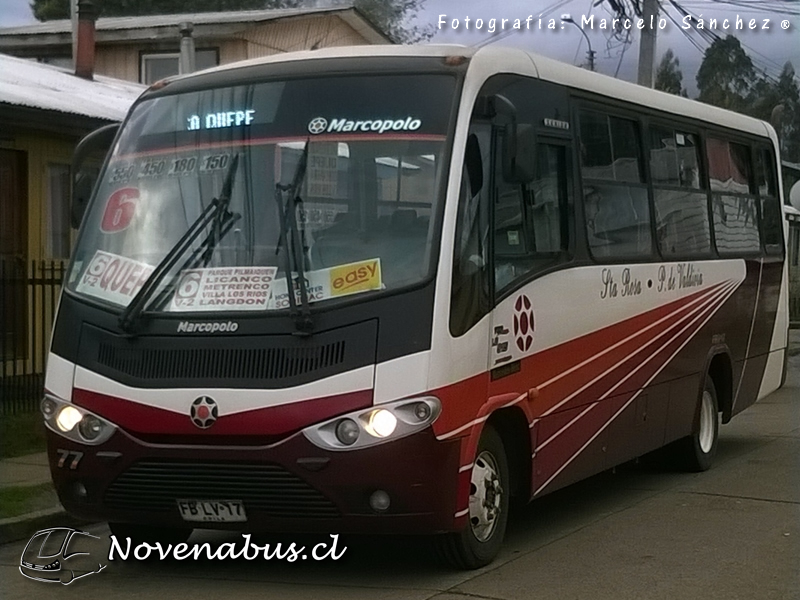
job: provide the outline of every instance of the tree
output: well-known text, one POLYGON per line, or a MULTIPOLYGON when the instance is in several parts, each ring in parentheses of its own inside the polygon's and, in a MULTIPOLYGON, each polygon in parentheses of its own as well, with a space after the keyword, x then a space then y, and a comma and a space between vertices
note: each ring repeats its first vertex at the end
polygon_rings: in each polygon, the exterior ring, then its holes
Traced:
POLYGON ((783 154, 783 158, 792 162, 800 162, 800 90, 796 80, 794 66, 788 61, 784 66, 777 80, 771 80, 765 77, 759 80, 753 88, 747 113, 757 118, 771 122, 774 126, 781 140, 781 147, 783 154))
POLYGON ((772 123, 780 138, 783 158, 792 162, 800 162, 800 93, 793 65, 789 61, 785 64, 778 78, 770 77, 763 73, 757 73, 752 62, 735 37, 729 36, 724 39, 716 40, 708 49, 698 72, 697 81, 700 101, 736 111, 772 123))
POLYGON ((682 83, 683 75, 680 69, 680 62, 678 58, 674 56, 672 49, 668 49, 662 57, 656 72, 655 83, 655 89, 682 96, 687 97, 686 89, 682 87, 682 83))
POLYGON ((756 73, 752 61, 742 47, 738 39, 730 35, 725 38, 717 38, 706 51, 696 77, 699 94, 698 100, 728 109, 744 112, 748 104, 748 99, 757 81, 756 73))
POLYGON ((395 42, 406 44, 430 39, 434 33, 433 25, 422 27, 410 25, 409 21, 413 20, 420 9, 424 6, 425 0, 356 0, 355 4, 356 8, 362 11, 377 27, 383 31, 395 42))
MULTIPOLYGON (((299 0, 193 0, 188 7, 185 0, 92 0, 102 16, 133 16, 163 14, 176 14, 188 12, 205 12, 293 8, 312 5, 342 6, 352 4, 345 0, 331 0, 314 2, 299 0)), ((433 26, 422 27, 409 25, 426 0, 355 0, 355 7, 360 10, 380 29, 397 43, 409 43, 429 39, 434 33, 433 26)), ((70 17, 70 0, 32 0, 31 7, 36 18, 41 21, 56 19, 66 19, 70 17)))

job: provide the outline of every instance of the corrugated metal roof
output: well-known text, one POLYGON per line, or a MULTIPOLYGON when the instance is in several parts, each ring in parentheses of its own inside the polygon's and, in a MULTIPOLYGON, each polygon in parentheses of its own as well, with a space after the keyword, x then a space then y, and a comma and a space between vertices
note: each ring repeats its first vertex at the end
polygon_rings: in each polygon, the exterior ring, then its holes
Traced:
POLYGON ((114 121, 121 121, 134 101, 144 90, 146 86, 97 75, 93 82, 76 76, 68 70, 32 61, 0 54, 0 104, 6 104, 39 109, 114 121))
MULTIPOLYGON (((176 26, 180 22, 188 21, 194 24, 215 24, 254 23, 290 17, 348 10, 352 9, 351 5, 323 8, 273 9, 268 10, 212 12, 122 17, 101 17, 96 22, 96 29, 104 31, 176 26)), ((71 33, 71 20, 65 19, 50 21, 29 25, 5 28, 0 28, 0 35, 21 35, 71 33)))

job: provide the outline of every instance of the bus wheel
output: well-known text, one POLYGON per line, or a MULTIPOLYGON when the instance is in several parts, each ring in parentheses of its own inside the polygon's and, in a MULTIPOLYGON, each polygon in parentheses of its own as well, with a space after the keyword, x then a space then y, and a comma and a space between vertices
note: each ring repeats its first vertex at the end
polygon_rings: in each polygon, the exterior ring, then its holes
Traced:
POLYGON ((509 504, 509 468, 502 440, 499 435, 492 427, 487 425, 480 439, 476 458, 473 465, 470 486, 468 524, 461 532, 440 536, 437 541, 439 552, 447 562, 460 569, 475 569, 489 564, 498 554, 502 544, 507 524, 509 504))
POLYGON ((679 441, 676 449, 682 466, 687 470, 697 472, 705 471, 710 468, 717 450, 719 427, 719 414, 717 397, 713 381, 710 377, 706 376, 704 388, 700 400, 698 410, 698 424, 697 431, 691 435, 679 441))
POLYGON ((131 537, 132 547, 142 543, 151 543, 160 542, 170 544, 177 544, 185 542, 189 539, 193 530, 190 528, 178 528, 162 527, 125 523, 118 523, 108 522, 109 528, 112 534, 117 538, 119 542, 124 542, 126 538, 131 537))

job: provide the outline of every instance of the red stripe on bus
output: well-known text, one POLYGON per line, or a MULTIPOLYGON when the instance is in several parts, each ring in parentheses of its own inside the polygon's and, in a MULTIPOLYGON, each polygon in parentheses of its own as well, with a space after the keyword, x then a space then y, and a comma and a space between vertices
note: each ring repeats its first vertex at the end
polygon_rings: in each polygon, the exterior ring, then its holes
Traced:
MULTIPOLYGON (((191 420, 188 407, 183 414, 83 389, 76 388, 73 392, 73 401, 76 405, 87 409, 129 431, 150 434, 195 435, 263 435, 267 436, 289 434, 312 424, 321 422, 347 412, 373 406, 373 390, 366 390, 246 411, 228 415, 222 414, 208 429, 199 429, 191 420)), ((204 395, 198 391, 198 397, 204 395)))

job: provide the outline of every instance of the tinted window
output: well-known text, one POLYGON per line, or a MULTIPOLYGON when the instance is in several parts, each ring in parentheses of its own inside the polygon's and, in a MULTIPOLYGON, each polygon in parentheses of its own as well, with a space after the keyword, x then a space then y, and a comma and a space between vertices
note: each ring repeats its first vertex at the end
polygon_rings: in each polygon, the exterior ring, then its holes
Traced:
POLYGON ((650 167, 651 177, 654 185, 682 187, 701 189, 701 179, 700 174, 697 137, 693 134, 683 133, 660 127, 650 129, 650 167))
POLYGON ((639 142, 636 123, 630 120, 606 115, 592 111, 583 111, 580 116, 582 171, 583 178, 611 180, 622 182, 641 182, 639 142))

